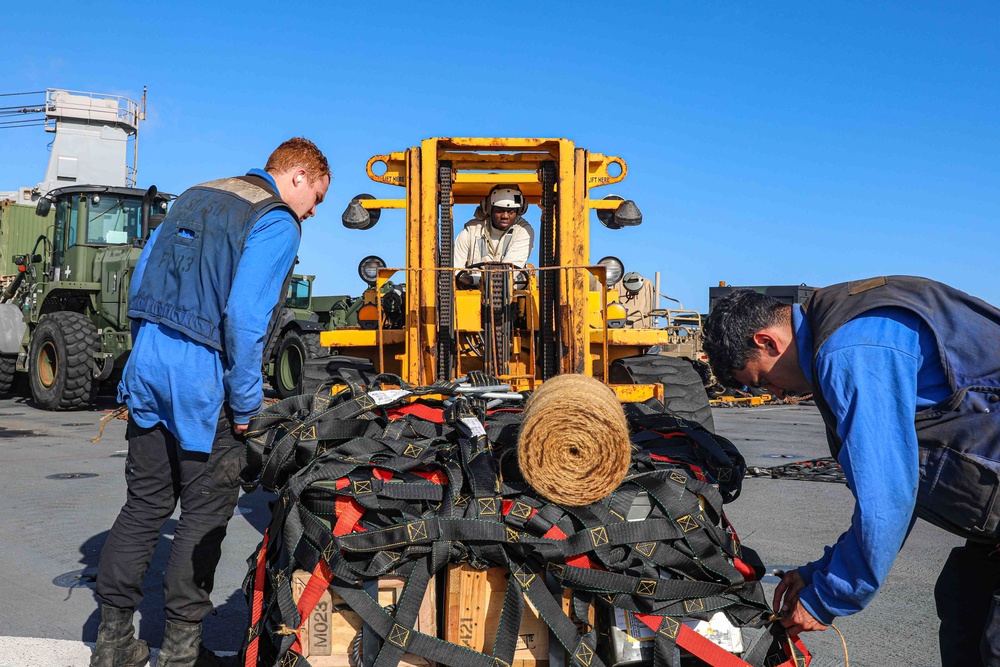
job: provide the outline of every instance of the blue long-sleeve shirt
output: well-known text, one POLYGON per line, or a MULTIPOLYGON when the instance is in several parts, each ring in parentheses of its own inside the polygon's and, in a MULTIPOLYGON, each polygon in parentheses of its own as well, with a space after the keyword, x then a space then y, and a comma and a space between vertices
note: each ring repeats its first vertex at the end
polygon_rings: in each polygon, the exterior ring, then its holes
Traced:
POLYGON ((816 360, 816 378, 812 366, 813 353, 812 334, 799 306, 793 306, 793 323, 801 367, 814 387, 819 386, 836 419, 838 435, 844 443, 838 457, 856 501, 851 525, 834 546, 826 548, 822 558, 799 569, 807 586, 800 592, 800 601, 816 619, 828 625, 836 617, 856 613, 867 605, 883 583, 913 523, 918 479, 918 453, 914 417, 916 411, 931 406, 950 395, 933 333, 917 315, 899 308, 877 308, 842 325, 822 346, 816 360))
MULTIPOLYGON (((140 427, 150 428, 161 422, 177 439, 183 449, 210 453, 223 401, 230 403, 236 424, 247 424, 251 416, 260 410, 263 400, 261 363, 267 330, 274 307, 282 297, 281 291, 289 269, 293 264, 300 241, 299 229, 287 211, 276 210, 268 213, 255 223, 247 238, 233 282, 223 319, 225 358, 216 350, 193 340, 163 324, 140 320, 132 322, 133 348, 119 385, 118 399, 128 405, 130 415, 140 427)), ((148 255, 158 230, 154 231, 137 263, 130 288, 130 299, 142 280, 148 255)), ((273 177, 261 170, 255 169, 248 173, 268 179, 276 187, 273 177)))

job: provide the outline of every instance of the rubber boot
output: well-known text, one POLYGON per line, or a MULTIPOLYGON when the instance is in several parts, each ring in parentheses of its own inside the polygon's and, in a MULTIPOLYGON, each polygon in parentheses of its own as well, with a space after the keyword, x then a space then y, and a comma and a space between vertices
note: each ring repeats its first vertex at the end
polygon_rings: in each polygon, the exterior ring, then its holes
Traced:
POLYGON ((228 667, 236 664, 236 659, 223 658, 218 656, 203 646, 201 636, 202 626, 200 622, 188 622, 167 620, 163 639, 163 643, 156 662, 157 667, 228 667))
POLYGON ((133 610, 101 605, 101 617, 96 644, 90 663, 90 667, 142 667, 148 663, 150 653, 146 642, 135 638, 133 622, 133 610))

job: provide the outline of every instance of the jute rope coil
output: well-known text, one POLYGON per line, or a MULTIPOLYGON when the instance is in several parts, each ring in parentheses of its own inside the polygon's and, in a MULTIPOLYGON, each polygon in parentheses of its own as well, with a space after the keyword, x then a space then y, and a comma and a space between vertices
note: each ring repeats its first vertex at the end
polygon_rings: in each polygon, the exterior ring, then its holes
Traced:
POLYGON ((546 381, 532 396, 525 409, 518 441, 518 461, 522 475, 535 491, 551 501, 564 506, 581 506, 598 501, 618 489, 626 474, 631 460, 631 446, 626 418, 614 392, 599 381, 585 375, 564 374, 546 381))

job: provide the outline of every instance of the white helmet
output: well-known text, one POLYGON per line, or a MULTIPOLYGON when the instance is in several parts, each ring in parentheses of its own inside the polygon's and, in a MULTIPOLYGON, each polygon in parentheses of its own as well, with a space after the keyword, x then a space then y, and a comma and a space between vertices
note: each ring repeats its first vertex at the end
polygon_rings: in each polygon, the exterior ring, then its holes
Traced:
POLYGON ((517 210, 519 214, 524 213, 527 209, 527 202, 520 189, 517 185, 498 185, 493 187, 486 198, 482 207, 487 215, 492 213, 493 208, 508 209, 513 209, 517 210))

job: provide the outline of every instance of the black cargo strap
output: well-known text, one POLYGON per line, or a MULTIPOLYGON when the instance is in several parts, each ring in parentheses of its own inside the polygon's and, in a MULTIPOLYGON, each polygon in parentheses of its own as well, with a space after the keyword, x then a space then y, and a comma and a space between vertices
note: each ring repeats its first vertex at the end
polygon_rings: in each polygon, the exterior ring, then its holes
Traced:
MULTIPOLYGON (((596 653, 596 630, 563 612, 563 589, 570 590, 571 615, 587 620, 594 607, 663 616, 666 630, 688 617, 707 619, 720 610, 740 627, 762 627, 770 612, 759 580, 747 581, 733 563, 738 559, 762 575, 761 561, 726 529, 721 504, 738 493, 743 461, 728 442, 661 411, 651 402, 627 412, 637 448, 629 474, 619 489, 597 504, 571 508, 556 505, 535 494, 520 477, 515 458, 519 412, 487 413, 483 400, 462 395, 453 382, 413 389, 393 376, 366 377, 354 371, 341 374, 342 389, 335 394, 290 397, 251 420, 248 465, 242 476, 246 488, 262 485, 278 493, 263 559, 265 572, 261 619, 249 632, 260 641, 258 664, 277 666, 292 657, 309 664, 293 647, 302 619, 293 598, 291 581, 294 571, 326 569, 333 577, 330 584, 377 638, 363 644, 380 647, 374 662, 366 652, 365 667, 394 667, 405 652, 459 667, 506 667, 512 664, 525 597, 531 602, 552 633, 552 655, 565 655, 573 667, 605 667, 596 653), (492 655, 486 655, 413 629, 430 577, 444 574, 447 563, 471 562, 476 567, 508 567, 511 571, 492 655), (392 615, 377 603, 363 583, 390 573, 408 580, 392 615), (400 410, 415 399, 440 412, 442 423, 432 423, 400 410), (625 519, 640 493, 649 498, 649 516, 634 522, 625 519), (732 474, 724 485, 712 471, 732 474)), ((655 667, 679 667, 674 634, 657 632, 655 667)), ((252 601, 257 559, 255 555, 243 588, 252 601)), ((774 645, 758 650, 763 656, 750 664, 761 665, 777 653, 774 645)), ((489 376, 469 378, 483 388, 499 382, 489 376)))

